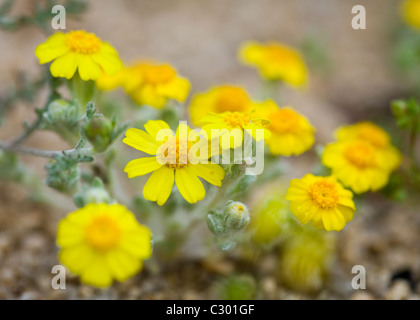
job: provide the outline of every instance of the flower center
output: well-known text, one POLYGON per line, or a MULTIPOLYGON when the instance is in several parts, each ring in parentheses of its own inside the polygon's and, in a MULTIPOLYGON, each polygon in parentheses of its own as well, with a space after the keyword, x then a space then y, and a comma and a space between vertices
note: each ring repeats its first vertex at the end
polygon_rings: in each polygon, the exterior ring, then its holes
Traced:
POLYGON ((288 133, 296 131, 299 127, 299 122, 300 118, 298 114, 294 111, 290 109, 284 108, 274 112, 270 116, 271 123, 268 128, 270 130, 277 133, 288 133))
POLYGON ((375 166, 376 163, 374 150, 372 148, 369 144, 362 142, 354 142, 345 149, 344 154, 347 160, 354 165, 360 169, 363 169, 375 166))
POLYGON ((87 54, 91 54, 96 53, 100 50, 101 40, 92 33, 88 33, 84 31, 70 31, 67 35, 66 40, 67 44, 72 51, 78 53, 87 54))
POLYGON ((165 65, 149 66, 147 67, 144 73, 144 77, 146 82, 150 84, 155 85, 164 84, 169 82, 176 78, 176 71, 170 65, 164 64, 165 65))
POLYGON ((226 112, 224 117, 224 121, 226 125, 227 125, 229 129, 238 128, 243 128, 250 123, 251 120, 248 114, 243 113, 239 112, 226 112))
POLYGON ((309 186, 308 191, 309 195, 312 200, 319 208, 326 209, 335 207, 338 203, 339 199, 339 196, 336 184, 324 178, 314 183, 309 186))
POLYGON ((95 249, 102 251, 108 250, 114 247, 118 244, 121 237, 121 230, 117 220, 112 218, 107 215, 100 215, 95 217, 88 225, 86 229, 86 239, 88 244, 95 249))
POLYGON ((383 130, 379 128, 374 125, 367 123, 366 123, 361 126, 357 135, 358 138, 369 142, 374 146, 380 148, 385 148, 389 143, 389 139, 386 133, 382 131, 383 130))
POLYGON ((240 88, 227 86, 228 87, 223 87, 219 93, 218 97, 215 104, 216 109, 216 113, 223 113, 228 111, 235 112, 241 112, 245 111, 249 102, 249 98, 247 94, 244 90, 240 88))
POLYGON ((164 164, 170 168, 181 168, 187 166, 189 163, 188 156, 189 150, 192 144, 186 139, 180 139, 176 137, 172 137, 163 145, 168 147, 158 152, 157 156, 160 163, 164 164))

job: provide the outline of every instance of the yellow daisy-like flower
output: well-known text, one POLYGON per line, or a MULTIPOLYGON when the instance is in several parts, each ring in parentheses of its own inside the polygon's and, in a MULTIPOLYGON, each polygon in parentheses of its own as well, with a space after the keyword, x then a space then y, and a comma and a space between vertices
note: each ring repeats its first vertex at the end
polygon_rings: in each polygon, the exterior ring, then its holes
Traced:
POLYGON ((348 141, 341 141, 329 144, 325 148, 322 157, 322 163, 326 166, 332 169, 332 173, 336 178, 342 182, 344 186, 349 187, 356 193, 360 193, 379 190, 387 184, 390 172, 389 165, 383 153, 377 151, 370 143, 363 140, 350 140, 348 141))
POLYGON ((252 136, 257 142, 270 137, 270 131, 265 128, 270 122, 269 120, 252 117, 252 112, 245 113, 239 112, 226 112, 221 114, 209 113, 201 119, 202 128, 208 135, 213 137, 212 130, 219 130, 220 145, 223 150, 230 149, 228 148, 234 149, 242 146, 246 132, 252 136))
POLYGON ((196 126, 198 126, 203 117, 210 113, 241 112, 246 113, 256 108, 256 104, 252 102, 247 92, 241 87, 229 85, 221 85, 223 86, 213 87, 207 92, 199 93, 193 96, 189 109, 192 123, 196 126))
POLYGON ((295 155, 299 155, 305 152, 311 148, 315 141, 315 129, 305 117, 301 115, 290 107, 279 108, 275 102, 271 100, 267 100, 256 112, 261 118, 269 119, 271 123, 266 127, 271 133, 271 137, 265 140, 265 141, 269 148, 270 152, 274 155, 290 156, 295 155))
POLYGON ((36 48, 35 53, 39 60, 40 64, 45 64, 53 61, 50 68, 51 74, 55 77, 61 77, 71 79, 78 70, 81 79, 85 81, 99 79, 103 73, 111 76, 117 73, 122 67, 122 63, 116 50, 108 43, 103 41, 95 35, 82 30, 77 31, 71 31, 68 33, 56 33, 48 38, 46 42, 41 44, 36 48))
POLYGON ((102 288, 110 286, 114 279, 118 281, 124 281, 138 273, 142 267, 142 260, 147 259, 151 256, 151 233, 148 228, 138 223, 134 215, 123 206, 118 204, 91 204, 70 214, 59 223, 57 234, 57 245, 62 248, 59 253, 59 259, 62 264, 68 267, 71 272, 79 276, 84 284, 102 288))
POLYGON ((134 65, 126 69, 124 72, 123 86, 127 92, 138 105, 148 105, 158 109, 163 108, 169 99, 172 99, 183 103, 187 98, 191 88, 190 82, 186 79, 179 76, 176 70, 170 64, 160 64, 143 62, 134 65))
POLYGON ((281 80, 295 87, 301 87, 307 84, 308 73, 306 65, 301 55, 296 49, 280 43, 272 41, 266 44, 262 44, 257 42, 248 42, 243 45, 240 50, 240 57, 241 61, 248 65, 255 66, 259 71, 262 77, 268 80, 281 80))
POLYGON ((404 20, 408 25, 414 28, 419 30, 420 28, 420 0, 405 0, 402 4, 401 9, 401 13, 404 20))
POLYGON ((385 165, 392 171, 399 167, 402 159, 401 154, 398 149, 391 145, 391 140, 388 134, 380 127, 370 122, 366 121, 347 126, 340 127, 335 133, 337 140, 342 141, 357 140, 361 140, 365 141, 369 143, 375 148, 376 152, 381 153, 386 160, 385 165))
POLYGON ((290 182, 290 186, 286 195, 286 199, 291 201, 290 210, 302 223, 306 224, 311 221, 313 226, 320 229, 324 228, 328 231, 334 230, 339 231, 344 228, 345 224, 352 220, 355 209, 354 203, 352 199, 354 195, 348 190, 344 189, 342 185, 336 181, 335 177, 318 177, 311 174, 307 174, 301 179, 294 179, 290 182))
POLYGON ((129 129, 123 142, 132 147, 153 156, 133 160, 127 164, 125 171, 130 179, 153 172, 143 189, 143 195, 146 200, 155 201, 161 206, 165 204, 171 193, 174 181, 182 197, 192 205, 205 197, 205 189, 199 177, 212 184, 220 187, 225 175, 223 167, 206 161, 212 156, 211 150, 201 153, 202 147, 208 148, 208 141, 200 137, 199 133, 191 129, 182 122, 174 135, 166 122, 159 120, 151 120, 145 124, 146 132, 138 129, 129 129), (162 137, 162 132, 167 137, 162 137))

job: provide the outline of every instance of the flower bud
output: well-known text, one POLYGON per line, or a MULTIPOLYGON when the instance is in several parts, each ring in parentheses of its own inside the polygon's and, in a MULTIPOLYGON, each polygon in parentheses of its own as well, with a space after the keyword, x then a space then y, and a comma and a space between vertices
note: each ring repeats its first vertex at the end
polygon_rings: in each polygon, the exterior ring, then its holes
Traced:
POLYGON ((225 207, 223 214, 225 229, 227 232, 244 230, 250 222, 250 216, 247 208, 244 204, 240 202, 228 201, 225 207))
POLYGON ((108 148, 112 141, 112 136, 114 127, 111 121, 103 117, 94 117, 85 125, 84 130, 85 135, 89 142, 90 142, 97 152, 104 152, 108 148))
POLYGON ((49 104, 47 111, 42 114, 44 124, 44 128, 53 130, 56 128, 63 129, 63 127, 70 129, 77 125, 78 117, 78 110, 77 106, 63 99, 56 99, 49 104))

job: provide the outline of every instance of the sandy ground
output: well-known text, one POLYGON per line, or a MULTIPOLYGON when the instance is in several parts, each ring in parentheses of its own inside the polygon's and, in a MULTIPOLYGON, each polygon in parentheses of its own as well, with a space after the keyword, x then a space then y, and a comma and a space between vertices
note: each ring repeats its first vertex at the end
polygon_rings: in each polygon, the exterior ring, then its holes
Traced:
MULTIPOLYGON (((254 70, 241 65, 236 58, 238 48, 242 42, 250 39, 263 41, 272 39, 299 46, 305 38, 315 39, 327 55, 331 72, 312 72, 311 85, 306 91, 299 92, 286 88, 281 92, 282 103, 292 105, 307 116, 318 130, 316 139, 320 145, 331 140, 333 131, 337 126, 366 118, 386 119, 389 115, 389 100, 406 93, 408 84, 394 69, 391 63, 393 40, 390 35, 398 22, 397 0, 384 1, 376 0, 364 1, 367 11, 367 30, 352 30, 351 25, 351 8, 361 1, 318 0, 281 1, 277 0, 214 0, 210 1, 178 0, 141 1, 129 0, 108 0, 104 1, 91 1, 90 10, 78 21, 68 21, 68 29, 82 28, 94 32, 114 45, 127 63, 142 58, 151 58, 172 63, 193 83, 193 92, 199 92, 219 83, 230 83, 242 85, 255 94, 259 89, 259 80, 254 70)), ((70 278, 67 291, 55 291, 51 289, 51 266, 57 264, 54 240, 57 221, 74 208, 70 201, 64 201, 59 208, 35 204, 27 199, 27 194, 15 185, 0 183, 0 299, 75 299, 79 298, 142 299, 189 299, 214 297, 210 285, 221 276, 220 268, 208 268, 199 260, 183 261, 179 264, 163 266, 158 274, 148 271, 123 284, 118 284, 106 292, 79 285, 77 278, 70 278)), ((411 204, 393 205, 373 196, 363 207, 358 216, 339 236, 340 249, 338 274, 325 290, 316 297, 309 297, 291 292, 281 287, 269 273, 275 267, 268 256, 265 271, 247 270, 257 275, 261 287, 259 298, 276 299, 321 298, 341 299, 346 298, 386 298, 391 299, 418 298, 420 271, 420 217, 411 204), (350 268, 357 264, 364 264, 368 269, 368 290, 356 292, 349 289, 350 268), (408 271, 396 281, 391 281, 403 271, 408 271), (407 281, 408 273, 413 282, 407 281)), ((13 84, 15 71, 22 70, 35 77, 39 71, 34 53, 35 46, 45 40, 45 36, 36 29, 26 28, 13 34, 0 31, 0 95, 13 84)), ((7 120, 0 129, 0 139, 8 139, 21 131, 20 123, 33 119, 34 106, 19 105, 9 113, 7 120)), ((37 133, 26 144, 39 148, 56 149, 69 147, 50 133, 37 133)), ((313 166, 311 156, 296 159, 287 177, 299 177, 313 166)), ((44 160, 23 157, 29 166, 43 178, 44 160)), ((27 11, 35 1, 19 0, 14 14, 27 11)), ((237 268, 237 262, 227 258, 220 262, 230 270, 237 268)))

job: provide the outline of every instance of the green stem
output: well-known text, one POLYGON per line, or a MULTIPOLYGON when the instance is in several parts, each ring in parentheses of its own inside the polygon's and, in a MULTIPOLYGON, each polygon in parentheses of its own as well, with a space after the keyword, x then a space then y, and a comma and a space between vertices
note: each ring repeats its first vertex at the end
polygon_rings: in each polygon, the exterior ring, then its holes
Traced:
POLYGON ((0 144, 0 149, 31 155, 37 157, 53 159, 57 156, 63 155, 70 156, 93 156, 93 149, 89 148, 79 149, 73 148, 75 149, 60 151, 50 151, 42 150, 31 148, 19 146, 14 147, 10 147, 6 145, 0 144))

